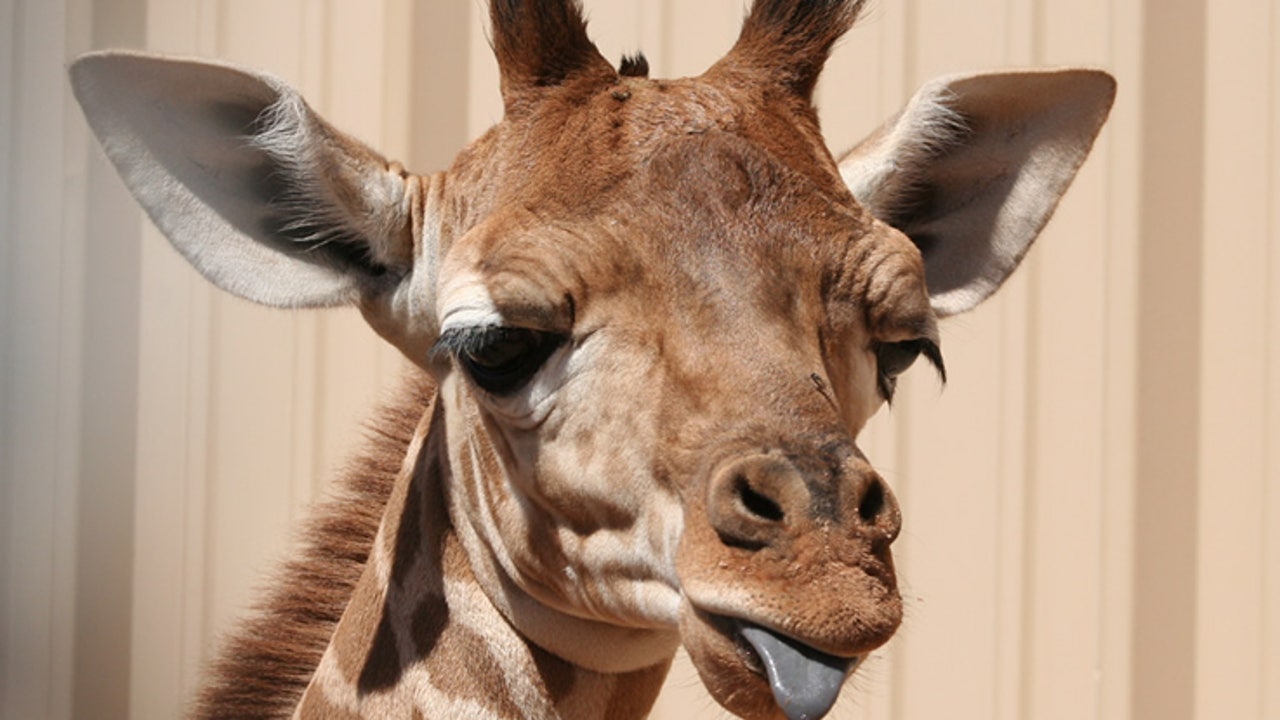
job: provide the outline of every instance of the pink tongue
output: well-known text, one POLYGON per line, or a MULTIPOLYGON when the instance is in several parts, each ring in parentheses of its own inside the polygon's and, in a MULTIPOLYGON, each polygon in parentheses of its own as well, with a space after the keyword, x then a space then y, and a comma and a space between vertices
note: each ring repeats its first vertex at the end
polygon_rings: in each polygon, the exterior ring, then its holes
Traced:
POLYGON ((755 650, 763 662, 774 697, 789 720, 818 720, 827 714, 836 701, 844 681, 858 660, 827 655, 800 643, 757 626, 744 625, 741 629, 742 635, 755 650))

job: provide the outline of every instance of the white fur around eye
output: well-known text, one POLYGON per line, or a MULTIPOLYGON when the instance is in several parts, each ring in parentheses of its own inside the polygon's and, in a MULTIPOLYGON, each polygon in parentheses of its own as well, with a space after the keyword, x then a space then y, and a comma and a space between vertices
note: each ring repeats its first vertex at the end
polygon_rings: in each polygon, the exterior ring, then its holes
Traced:
POLYGON ((440 324, 441 334, 454 330, 504 325, 504 319, 495 304, 485 285, 474 275, 464 275, 454 280, 447 282, 440 295, 440 324))

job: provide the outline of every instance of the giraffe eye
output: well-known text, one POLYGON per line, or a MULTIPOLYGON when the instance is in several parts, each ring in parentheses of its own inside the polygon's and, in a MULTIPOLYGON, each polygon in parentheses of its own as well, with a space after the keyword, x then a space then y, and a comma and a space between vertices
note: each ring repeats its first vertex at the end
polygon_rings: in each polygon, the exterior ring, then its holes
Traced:
POLYGON ((926 338, 892 343, 882 343, 875 346, 877 365, 879 391, 886 401, 892 401, 896 388, 897 378, 912 366, 919 356, 924 355, 938 371, 945 384, 946 372, 939 347, 934 341, 926 338))
POLYGON ((435 350, 451 353, 474 383, 483 390, 497 396, 510 395, 525 386, 558 348, 564 343, 565 338, 557 334, 521 328, 491 326, 481 328, 463 329, 446 333, 440 339, 435 350))

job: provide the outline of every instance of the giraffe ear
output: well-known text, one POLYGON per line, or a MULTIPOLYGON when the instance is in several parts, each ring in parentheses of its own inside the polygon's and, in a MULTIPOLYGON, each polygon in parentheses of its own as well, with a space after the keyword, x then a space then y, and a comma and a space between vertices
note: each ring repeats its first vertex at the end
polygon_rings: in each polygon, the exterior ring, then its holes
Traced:
POLYGON ((875 216, 902 231, 916 243, 925 258, 928 288, 935 311, 942 316, 968 311, 993 293, 1015 269, 1051 216, 1086 157, 1111 108, 1116 88, 1114 79, 1102 71, 1062 70, 979 74, 945 78, 926 85, 897 117, 885 124, 840 161, 841 174, 856 198, 875 216))
POLYGON ((291 88, 274 78, 226 65, 124 53, 99 53, 83 56, 69 67, 73 89, 106 153, 135 197, 172 244, 210 281, 229 292, 263 304, 288 307, 325 306, 348 303, 384 291, 413 268, 412 225, 406 175, 371 149, 330 127, 291 88))

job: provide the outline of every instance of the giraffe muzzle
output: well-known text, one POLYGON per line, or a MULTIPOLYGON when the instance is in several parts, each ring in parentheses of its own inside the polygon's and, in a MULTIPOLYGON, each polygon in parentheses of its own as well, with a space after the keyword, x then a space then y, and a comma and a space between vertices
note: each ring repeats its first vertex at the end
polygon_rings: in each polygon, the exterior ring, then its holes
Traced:
POLYGON ((888 641, 900 624, 902 609, 890 548, 901 528, 901 514, 889 488, 850 442, 829 436, 805 443, 787 443, 774 450, 747 452, 717 464, 708 481, 702 515, 685 527, 676 563, 687 603, 682 614, 681 633, 685 645, 713 695, 731 711, 751 720, 815 720, 828 715, 847 679, 867 655, 888 641))

